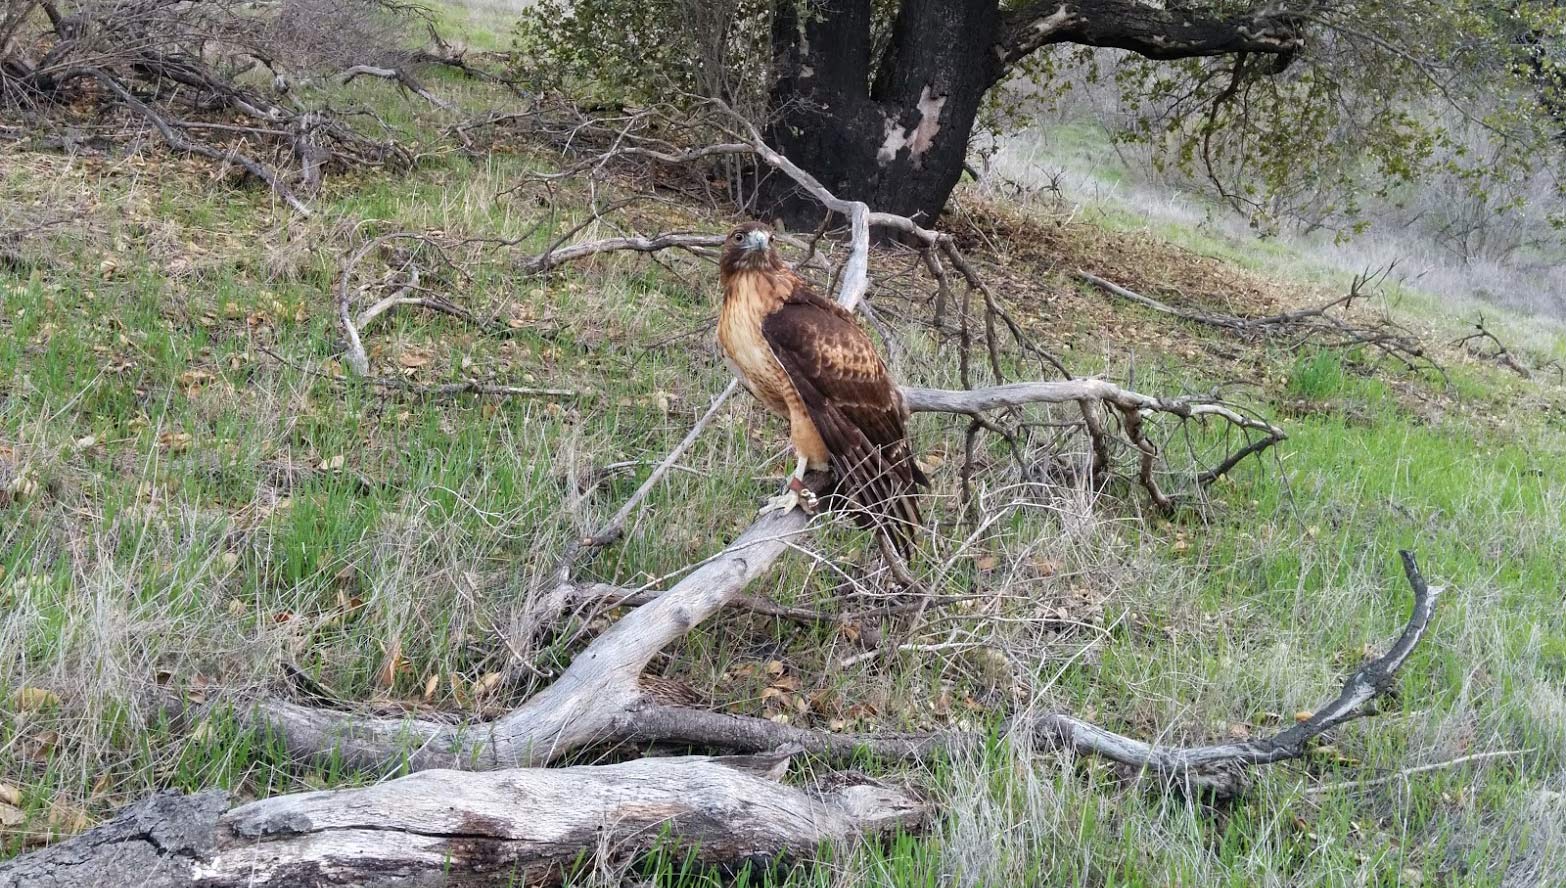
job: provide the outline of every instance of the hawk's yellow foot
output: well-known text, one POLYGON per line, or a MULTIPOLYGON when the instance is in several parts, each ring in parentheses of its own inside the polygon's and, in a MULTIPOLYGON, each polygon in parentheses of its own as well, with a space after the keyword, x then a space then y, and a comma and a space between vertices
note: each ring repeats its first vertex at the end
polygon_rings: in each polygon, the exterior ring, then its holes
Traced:
POLYGON ((760 510, 759 514, 768 514, 773 512, 786 513, 798 506, 808 514, 813 514, 817 507, 817 496, 803 482, 803 477, 807 470, 808 462, 806 457, 800 456, 795 472, 788 477, 787 488, 783 493, 770 499, 760 510))

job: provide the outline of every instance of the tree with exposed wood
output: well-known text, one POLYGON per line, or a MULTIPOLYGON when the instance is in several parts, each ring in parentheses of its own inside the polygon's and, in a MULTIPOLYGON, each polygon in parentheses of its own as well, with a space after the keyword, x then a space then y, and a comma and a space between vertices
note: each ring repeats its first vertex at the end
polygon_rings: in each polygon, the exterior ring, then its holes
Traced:
MULTIPOLYGON (((875 4, 868 0, 834 0, 818 4, 779 3, 773 27, 773 50, 778 72, 771 96, 778 115, 768 130, 772 143, 839 193, 896 213, 934 221, 963 173, 970 137, 986 96, 1032 54, 1047 46, 1066 43, 1125 49, 1157 60, 1250 53, 1274 58, 1280 71, 1305 44, 1304 20, 1271 4, 1228 15, 1193 4, 1170 4, 1166 9, 1133 0, 1092 0, 1088 2, 1032 2, 1010 9, 996 0, 904 0, 892 17, 884 47, 876 47, 875 4)), ((809 224, 816 212, 811 202, 786 198, 781 211, 792 221, 809 224)))
MULTIPOLYGON (((519 31, 541 70, 595 77, 602 91, 630 104, 664 101, 674 94, 721 98, 762 122, 768 141, 838 195, 933 225, 965 171, 978 127, 1011 127, 1027 117, 1028 96, 1058 93, 1055 69, 1087 59, 1095 77, 1114 77, 1125 100, 1142 110, 1132 136, 1152 142, 1165 161, 1210 180, 1223 200, 1247 214, 1276 212, 1267 197, 1292 189, 1326 190, 1352 216, 1356 189, 1382 189, 1447 164, 1462 168, 1474 189, 1549 161, 1554 109, 1562 104, 1555 43, 1563 13, 1554 2, 1352 0, 1346 3, 1105 0, 831 0, 719 3, 706 1, 541 0, 519 31), (1496 141, 1490 158, 1465 158, 1451 135, 1460 124, 1476 124, 1496 141)), ((785 177, 763 176, 757 187, 735 193, 765 215, 806 231, 816 226, 825 210, 785 177)))

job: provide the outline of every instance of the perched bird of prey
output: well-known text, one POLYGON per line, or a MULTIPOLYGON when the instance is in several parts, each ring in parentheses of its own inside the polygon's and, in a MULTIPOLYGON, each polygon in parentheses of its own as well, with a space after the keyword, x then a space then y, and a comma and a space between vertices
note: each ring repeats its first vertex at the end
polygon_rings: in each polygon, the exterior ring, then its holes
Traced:
POLYGON ((755 221, 737 227, 727 239, 719 266, 723 292, 716 335, 730 369, 766 407, 789 421, 791 442, 799 460, 784 493, 768 502, 761 512, 815 508, 814 496, 802 482, 807 470, 830 470, 835 486, 832 493, 846 499, 858 524, 877 531, 906 558, 911 555, 914 530, 922 524, 915 495, 928 481, 913 458, 906 431, 907 409, 900 392, 871 341, 848 311, 819 293, 783 263, 773 246, 771 229, 755 221))

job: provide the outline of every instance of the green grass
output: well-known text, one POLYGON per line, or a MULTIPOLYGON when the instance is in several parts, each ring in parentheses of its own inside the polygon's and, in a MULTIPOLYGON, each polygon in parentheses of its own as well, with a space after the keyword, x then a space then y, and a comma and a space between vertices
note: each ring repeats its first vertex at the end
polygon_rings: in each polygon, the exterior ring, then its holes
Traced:
MULTIPOLYGON (((519 703, 543 683, 517 656, 546 671, 566 664, 600 620, 530 611, 527 593, 568 541, 612 513, 727 381, 709 346, 713 270, 692 257, 669 257, 673 270, 626 258, 523 280, 513 263, 574 223, 581 195, 563 193, 565 212, 512 251, 473 247, 435 284, 478 315, 517 321, 498 337, 443 316, 399 313, 365 331, 376 371, 427 383, 472 378, 581 391, 565 401, 393 397, 340 376, 333 286, 341 253, 375 231, 440 229, 449 237, 518 237, 538 219, 534 192, 499 196, 548 161, 522 152, 474 159, 435 151, 402 178, 355 174, 330 180, 311 220, 292 218, 262 191, 214 185, 181 168, 149 173, 33 155, 0 154, 0 188, 49 205, 81 205, 100 233, 65 234, 40 268, 0 273, 0 485, 28 493, 0 507, 0 780, 21 787, 29 824, 3 840, 7 853, 160 788, 225 787, 244 797, 358 783, 382 776, 298 763, 221 712, 194 726, 127 703, 156 692, 200 702, 284 689, 279 664, 289 662, 349 702, 435 707, 476 718, 519 703), (22 706, 21 688, 48 688, 58 702, 22 706)), ((1265 347, 1254 354, 1266 380, 1246 401, 1287 428, 1289 440, 1168 520, 1147 513, 1141 493, 1121 482, 1102 495, 1052 483, 1024 483, 1004 446, 989 441, 979 477, 993 532, 968 545, 955 501, 964 425, 932 416, 915 419, 920 452, 944 456, 932 498, 929 570, 950 561, 945 591, 992 593, 984 607, 933 616, 909 641, 973 640, 970 651, 895 654, 832 672, 827 663, 858 650, 838 632, 737 615, 698 631, 654 667, 727 710, 859 730, 991 725, 1024 706, 1059 707, 1135 736, 1185 743, 1278 730, 1334 693, 1343 676, 1400 629, 1410 600, 1394 552, 1409 547, 1445 594, 1435 625, 1381 716, 1354 723, 1301 763, 1261 770, 1246 797, 1218 808, 1162 791, 1105 763, 1000 742, 925 770, 865 768, 925 788, 944 812, 927 833, 835 853, 818 866, 736 876, 698 871, 675 850, 639 864, 656 884, 1487 885, 1545 883, 1566 873, 1558 794, 1566 785, 1566 633, 1559 618, 1566 544, 1566 463, 1560 389, 1437 352, 1451 370, 1446 386, 1369 365, 1365 355, 1265 347), (1469 753, 1505 749, 1528 751, 1364 789, 1307 790, 1469 753), (797 680, 783 711, 767 692, 772 661, 797 680)), ((723 411, 619 544, 592 563, 591 577, 634 585, 681 570, 742 529, 783 468, 784 430, 746 401, 723 411)), ((864 536, 834 525, 752 590, 791 603, 838 608, 847 580, 874 582, 864 536)), ((1066 321, 1032 331, 1049 343, 1073 322, 1078 369, 1117 372, 1133 351, 1073 309, 1098 299, 1044 272, 1066 321)), ((1206 388, 1233 368, 1138 345, 1136 388, 1156 395, 1206 388)), ((915 321, 898 325, 911 382, 952 384, 956 358, 915 321)), ((419 137, 442 122, 432 109, 405 105, 382 83, 353 90, 419 137)), ((1186 470, 1184 438, 1159 421, 1173 471, 1186 470)), ((682 224, 719 229, 729 220, 680 207, 682 224)), ((1022 455, 1036 467, 1058 454, 1040 437, 1022 455)), ((1208 427, 1190 440, 1203 453, 1225 443, 1208 427)), ((1423 324, 1432 305, 1412 297, 1399 308, 1423 324)), ((485 98, 477 86, 440 81, 463 101, 485 98)), ((1127 308, 1116 323, 1157 323, 1127 308)))

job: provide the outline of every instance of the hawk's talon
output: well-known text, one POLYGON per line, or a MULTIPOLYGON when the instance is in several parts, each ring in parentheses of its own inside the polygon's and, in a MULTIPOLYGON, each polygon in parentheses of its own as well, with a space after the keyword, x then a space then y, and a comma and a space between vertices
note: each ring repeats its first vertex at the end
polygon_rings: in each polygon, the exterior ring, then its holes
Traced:
POLYGON ((791 511, 797 506, 802 507, 802 498, 797 491, 790 489, 779 495, 771 498, 759 511, 760 516, 776 512, 785 514, 791 511))
POLYGON ((808 489, 799 492, 800 508, 808 514, 814 515, 817 510, 819 504, 816 494, 808 489))
POLYGON ((768 500, 758 513, 764 515, 774 512, 787 513, 797 507, 801 509, 807 514, 814 514, 818 507, 818 496, 797 476, 790 476, 784 492, 768 500))
POLYGON ((789 477, 788 490, 796 494, 800 508, 808 514, 814 514, 818 506, 818 500, 815 492, 805 485, 801 477, 797 475, 789 477))

